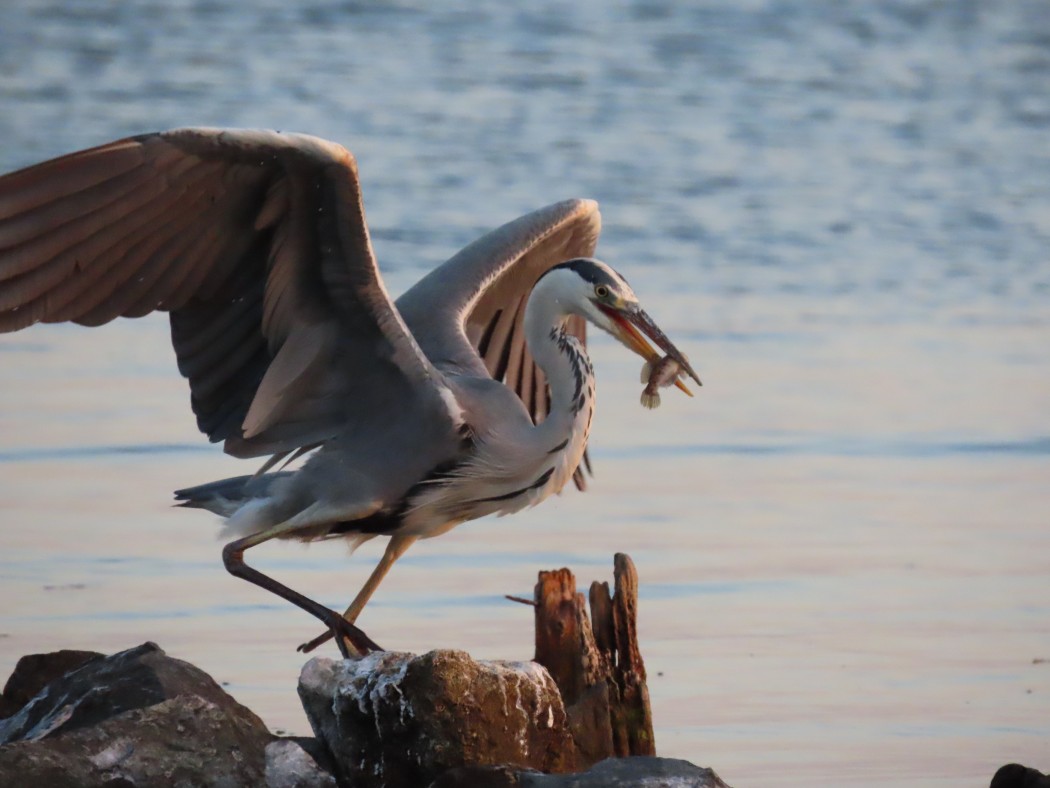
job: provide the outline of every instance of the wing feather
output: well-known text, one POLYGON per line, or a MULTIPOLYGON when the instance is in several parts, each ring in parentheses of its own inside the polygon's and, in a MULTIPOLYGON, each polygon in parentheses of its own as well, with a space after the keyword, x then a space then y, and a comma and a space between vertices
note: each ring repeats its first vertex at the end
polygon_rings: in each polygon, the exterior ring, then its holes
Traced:
MULTIPOLYGON (((0 223, 0 247, 9 249, 36 240, 60 249, 75 238, 76 224, 85 224, 93 221, 93 216, 111 209, 130 194, 134 195, 143 189, 143 180, 149 178, 148 170, 140 166, 94 184, 86 189, 54 199, 50 202, 14 213, 7 214, 0 223), (88 214, 78 211, 78 204, 90 203, 94 208, 88 214)), ((23 258, 10 258, 13 263, 10 274, 17 274, 33 266, 34 255, 43 256, 38 247, 29 250, 23 258)))
MULTIPOLYGON (((139 316, 158 309, 164 309, 174 288, 195 270, 207 270, 204 256, 196 252, 209 231, 199 231, 200 214, 185 210, 187 200, 168 203, 158 201, 159 212, 151 213, 155 220, 136 231, 133 236, 125 236, 97 256, 90 267, 92 274, 67 279, 69 286, 76 289, 76 297, 67 300, 62 309, 49 318, 48 322, 71 320, 89 326, 101 325, 119 316, 139 316), (170 221, 163 221, 163 216, 171 216, 170 221), (163 224, 159 229, 155 224, 161 220, 163 224), (151 243, 142 243, 147 238, 151 243)), ((208 201, 207 197, 200 197, 189 204, 203 207, 208 201)))
POLYGON ((243 296, 228 301, 226 309, 213 311, 195 318, 196 331, 180 343, 178 356, 186 365, 183 375, 190 378, 195 370, 194 364, 201 358, 205 358, 215 352, 216 345, 226 337, 233 336, 240 338, 251 333, 259 321, 258 316, 261 303, 261 287, 256 293, 246 289, 243 296))
POLYGON ((223 387, 229 383, 230 379, 238 370, 243 369, 254 354, 265 350, 265 345, 252 336, 249 323, 244 321, 234 325, 233 330, 226 331, 198 353, 187 357, 180 367, 188 377, 193 377, 196 381, 195 394, 199 397, 213 396, 223 387))
POLYGON ((0 197, 0 216, 14 216, 51 203, 55 198, 56 183, 61 183, 61 194, 68 195, 83 191, 141 165, 144 159, 141 147, 135 140, 129 139, 107 144, 90 150, 72 153, 26 169, 4 176, 5 185, 0 197))
POLYGON ((140 238, 157 231, 156 224, 161 223, 168 232, 173 232, 164 218, 171 219, 176 197, 168 195, 149 200, 140 199, 124 210, 134 211, 122 221, 113 224, 113 218, 93 211, 81 218, 81 230, 89 231, 89 235, 74 232, 67 238, 68 223, 54 229, 50 246, 43 244, 27 244, 0 252, 0 271, 13 261, 26 260, 36 265, 6 283, 0 290, 0 311, 11 309, 16 305, 44 299, 39 306, 46 315, 52 315, 52 322, 74 319, 61 311, 85 289, 89 288, 108 271, 120 263, 120 257, 110 253, 114 247, 129 237, 140 238))

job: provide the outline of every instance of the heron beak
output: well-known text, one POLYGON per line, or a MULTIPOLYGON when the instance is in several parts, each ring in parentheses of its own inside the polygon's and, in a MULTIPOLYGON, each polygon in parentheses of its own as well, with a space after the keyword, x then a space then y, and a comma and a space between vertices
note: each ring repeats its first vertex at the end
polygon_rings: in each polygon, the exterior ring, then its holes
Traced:
MULTIPOLYGON (((661 358, 660 353, 648 344, 646 336, 661 350, 681 366, 682 370, 695 380, 698 385, 703 385, 683 353, 677 349, 669 339, 646 312, 636 305, 628 305, 622 308, 614 308, 599 304, 599 308, 612 320, 617 330, 616 336, 626 346, 648 361, 655 362, 661 358)), ((693 395, 680 379, 676 379, 675 385, 689 396, 693 395)))

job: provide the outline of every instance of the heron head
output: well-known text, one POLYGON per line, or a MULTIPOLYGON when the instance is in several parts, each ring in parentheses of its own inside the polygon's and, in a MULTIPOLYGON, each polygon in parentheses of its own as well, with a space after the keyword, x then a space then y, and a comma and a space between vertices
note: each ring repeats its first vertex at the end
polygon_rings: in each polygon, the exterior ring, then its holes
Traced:
POLYGON ((569 300, 574 311, 613 336, 626 347, 649 361, 659 358, 660 353, 652 348, 647 340, 651 340, 661 351, 676 361, 686 373, 700 384, 700 380, 683 353, 679 351, 647 313, 641 308, 637 297, 625 278, 605 263, 594 258, 578 258, 561 264, 551 271, 562 269, 577 276, 565 279, 571 282, 572 295, 569 300))

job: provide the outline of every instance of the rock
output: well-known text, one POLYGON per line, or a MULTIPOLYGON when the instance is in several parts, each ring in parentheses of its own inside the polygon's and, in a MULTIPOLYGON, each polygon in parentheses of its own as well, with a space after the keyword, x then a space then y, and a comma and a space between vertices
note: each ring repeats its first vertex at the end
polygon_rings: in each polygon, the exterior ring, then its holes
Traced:
POLYGON ((266 788, 337 788, 337 783, 333 775, 319 766, 317 760, 296 739, 282 738, 269 744, 266 748, 265 779, 266 788))
POLYGON ((104 657, 102 653, 89 651, 61 650, 56 652, 25 655, 19 659, 0 696, 0 719, 10 717, 21 709, 50 682, 79 667, 89 660, 104 657))
POLYGON ((0 785, 44 785, 54 788, 126 785, 131 786, 175 785, 227 787, 263 784, 266 730, 255 728, 245 716, 232 717, 218 705, 200 697, 184 695, 144 708, 127 711, 89 727, 84 727, 39 741, 21 741, 0 747, 0 785))
POLYGON ((505 765, 560 773, 575 768, 575 752, 560 694, 546 670, 534 663, 476 662, 463 652, 435 651, 422 656, 387 652, 376 653, 359 660, 336 661, 317 657, 303 666, 298 690, 316 736, 326 744, 335 759, 337 777, 354 786, 424 786, 451 769, 466 765, 505 765))
POLYGON ((181 695, 199 696, 229 710, 231 714, 250 715, 255 724, 264 728, 261 720, 234 700, 208 675, 191 664, 168 657, 156 644, 148 643, 101 659, 90 660, 77 669, 52 682, 16 714, 0 722, 0 744, 26 739, 35 740, 51 734, 91 725, 128 710, 144 708, 181 695))
POLYGON ((429 788, 729 788, 712 770, 696 766, 684 760, 642 756, 624 758, 610 758, 599 763, 587 771, 578 773, 549 775, 530 770, 516 770, 505 767, 462 767, 446 773, 432 783, 429 788))
POLYGON ((1050 788, 1050 776, 1030 767, 1015 763, 1011 763, 1003 766, 995 773, 990 784, 990 788, 1050 788))
POLYGON ((522 780, 527 776, 544 776, 542 772, 529 769, 521 769, 505 765, 497 766, 461 766, 448 771, 431 783, 427 788, 520 788, 523 784, 522 780))
POLYGON ((55 788, 130 785, 238 786, 264 784, 266 746, 274 739, 258 717, 226 694, 206 673, 188 663, 168 657, 155 644, 149 643, 111 656, 89 660, 74 671, 50 683, 15 715, 0 723, 0 785, 47 785, 55 788))

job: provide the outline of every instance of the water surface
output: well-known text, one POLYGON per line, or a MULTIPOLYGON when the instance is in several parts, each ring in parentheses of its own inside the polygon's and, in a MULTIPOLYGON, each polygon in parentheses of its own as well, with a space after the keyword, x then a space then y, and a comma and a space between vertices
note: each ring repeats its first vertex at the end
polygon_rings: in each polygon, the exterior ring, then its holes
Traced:
MULTIPOLYGON (((538 4, 517 12, 501 4, 128 2, 29 0, 0 9, 0 170, 129 134, 191 123, 304 130, 343 142, 358 156, 374 243, 390 289, 397 293, 484 230, 569 195, 597 198, 604 209, 601 255, 629 277, 648 309, 689 353, 706 383, 693 401, 669 391, 654 414, 639 408, 638 363, 604 337, 592 342, 599 383, 592 492, 566 494, 522 515, 467 524, 406 554, 365 613, 364 627, 389 649, 465 648, 478 657, 519 659, 532 653, 531 614, 501 595, 529 593, 537 570, 570 565, 584 582, 610 577, 614 551, 630 552, 641 573, 641 632, 661 753, 715 767, 731 785, 982 785, 1008 760, 1049 768, 1050 628, 1050 258, 1050 15, 1044 2, 661 2, 538 4)), ((304 614, 223 572, 214 517, 169 507, 171 489, 247 471, 196 433, 160 315, 95 330, 41 326, 0 341, 0 675, 23 653, 60 648, 122 649, 149 639, 206 669, 277 729, 306 732, 292 687, 303 659, 293 649, 317 630, 304 614)), ((252 552, 262 569, 338 608, 350 599, 382 548, 373 542, 349 558, 343 545, 271 545, 252 552)))

